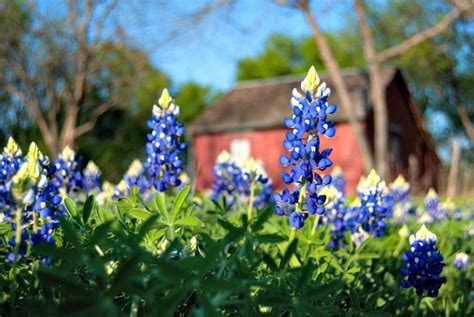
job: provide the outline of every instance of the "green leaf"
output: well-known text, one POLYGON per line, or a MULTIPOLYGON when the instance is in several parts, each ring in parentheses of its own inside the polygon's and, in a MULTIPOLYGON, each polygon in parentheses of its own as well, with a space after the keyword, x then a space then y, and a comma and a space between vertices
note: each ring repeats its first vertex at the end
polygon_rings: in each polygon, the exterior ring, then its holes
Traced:
POLYGON ((98 243, 100 241, 110 232, 110 228, 112 224, 112 220, 108 222, 104 223, 96 227, 89 241, 90 246, 91 245, 94 245, 98 243))
POLYGON ((133 208, 129 210, 129 214, 134 217, 140 219, 145 220, 149 218, 152 214, 143 208, 133 208))
POLYGON ((268 207, 264 209, 262 213, 258 218, 253 224, 251 227, 253 232, 260 230, 273 213, 273 205, 266 206, 268 207))
POLYGON ((141 226, 139 230, 138 237, 140 241, 141 241, 150 230, 153 229, 153 228, 156 223, 157 218, 158 220, 159 215, 155 214, 148 217, 148 218, 141 226))
POLYGON ((287 240, 286 238, 275 234, 262 234, 264 235, 259 235, 255 236, 255 239, 260 242, 263 243, 277 243, 282 242, 287 240))
POLYGON ((64 241, 71 242, 74 246, 79 247, 81 246, 80 239, 78 232, 77 227, 74 227, 74 225, 68 219, 64 218, 60 218, 61 228, 63 230, 64 234, 64 241))
POLYGON ((74 201, 68 197, 67 196, 64 200, 64 203, 66 207, 66 209, 73 218, 77 216, 77 210, 76 205, 74 201))
POLYGON ((358 311, 360 311, 361 306, 360 305, 360 299, 356 291, 352 288, 350 288, 350 295, 351 301, 353 305, 357 310, 358 311))
POLYGON ((114 275, 111 285, 111 289, 114 293, 121 290, 129 284, 128 280, 134 276, 135 271, 137 271, 139 267, 138 264, 139 261, 138 256, 131 256, 130 258, 121 263, 119 267, 114 275))
POLYGON ((6 235, 7 233, 11 231, 11 226, 7 223, 0 223, 0 235, 6 235))
POLYGON ((83 208, 83 223, 85 224, 87 223, 92 211, 94 204, 94 197, 92 196, 88 196, 83 208))
POLYGON ((166 204, 166 197, 164 193, 163 192, 159 192, 153 197, 153 201, 155 208, 165 219, 169 221, 170 219, 166 204))
POLYGON ((393 315, 387 312, 381 311, 371 311, 369 312, 365 312, 364 315, 372 317, 390 317, 393 315))
POLYGON ((180 191, 176 197, 172 210, 172 214, 171 215, 173 220, 176 219, 177 215, 189 193, 190 189, 190 187, 191 186, 187 185, 180 191))
POLYGON ((298 242, 298 240, 296 237, 289 245, 280 263, 279 270, 283 269, 288 263, 293 255, 296 251, 298 242))
POLYGON ((199 218, 195 216, 189 216, 178 220, 174 222, 175 225, 192 226, 196 226, 201 224, 201 222, 199 218))

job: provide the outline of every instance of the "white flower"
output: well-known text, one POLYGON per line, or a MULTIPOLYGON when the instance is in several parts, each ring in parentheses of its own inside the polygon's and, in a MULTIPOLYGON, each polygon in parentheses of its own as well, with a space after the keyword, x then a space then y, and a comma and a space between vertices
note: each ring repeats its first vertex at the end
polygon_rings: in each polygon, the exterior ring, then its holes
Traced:
POLYGON ((437 241, 437 239, 436 235, 427 229, 425 225, 421 225, 423 226, 417 231, 415 235, 411 235, 409 239, 410 244, 413 244, 415 241, 420 240, 429 242, 432 241, 437 241))

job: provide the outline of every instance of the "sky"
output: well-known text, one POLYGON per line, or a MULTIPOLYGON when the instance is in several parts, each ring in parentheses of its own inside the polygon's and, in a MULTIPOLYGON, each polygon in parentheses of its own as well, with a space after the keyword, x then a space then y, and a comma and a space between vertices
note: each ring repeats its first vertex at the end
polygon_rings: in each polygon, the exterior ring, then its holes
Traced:
MULTIPOLYGON (((222 90, 229 89, 235 82, 237 61, 243 57, 254 56, 261 51, 265 40, 271 33, 279 32, 295 36, 310 35, 309 27, 299 10, 276 4, 270 0, 241 0, 231 5, 226 5, 207 14, 197 23, 193 18, 207 3, 215 3, 219 1, 192 0, 163 2, 150 0, 143 2, 129 4, 121 7, 118 19, 126 22, 128 32, 136 45, 149 53, 154 64, 171 76, 174 83, 178 84, 187 81, 193 81, 222 90)), ((345 6, 339 6, 335 9, 331 8, 330 1, 319 1, 313 12, 319 16, 322 29, 329 31, 336 30, 344 26, 341 13, 345 6)))

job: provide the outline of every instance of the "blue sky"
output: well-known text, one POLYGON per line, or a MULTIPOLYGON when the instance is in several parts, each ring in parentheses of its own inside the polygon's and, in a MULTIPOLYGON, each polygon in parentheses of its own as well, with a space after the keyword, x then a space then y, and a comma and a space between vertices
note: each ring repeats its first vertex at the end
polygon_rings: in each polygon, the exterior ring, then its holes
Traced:
MULTIPOLYGON (((150 55, 155 65, 170 75, 174 83, 193 81, 224 90, 230 88, 234 82, 237 62, 240 58, 256 55, 260 51, 265 40, 270 33, 277 32, 298 36, 310 34, 309 27, 300 11, 276 4, 269 0, 242 0, 214 11, 198 23, 192 23, 192 16, 207 3, 213 1, 195 0, 170 2, 151 1, 137 5, 129 4, 121 10, 119 18, 128 25, 127 31, 135 41, 135 45, 145 49, 150 55)), ((336 9, 331 8, 330 1, 320 1, 314 11, 319 17, 323 30, 334 30, 342 27, 344 22, 340 17, 348 14, 344 5, 338 5, 336 9)))

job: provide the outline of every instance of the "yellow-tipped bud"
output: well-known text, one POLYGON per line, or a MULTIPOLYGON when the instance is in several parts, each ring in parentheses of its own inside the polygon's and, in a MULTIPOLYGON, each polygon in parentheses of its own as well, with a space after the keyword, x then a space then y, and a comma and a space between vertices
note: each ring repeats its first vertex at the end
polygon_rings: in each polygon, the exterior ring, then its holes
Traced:
POLYGON ((303 92, 308 91, 313 94, 316 90, 320 83, 320 79, 318 75, 314 66, 311 66, 305 78, 302 82, 301 84, 301 88, 303 92))
POLYGON ((18 145, 12 137, 11 136, 8 140, 7 146, 5 149, 5 154, 11 157, 19 155, 21 155, 21 150, 18 145))
POLYGON ((172 101, 172 98, 169 93, 167 89, 165 89, 167 88, 163 89, 161 96, 159 99, 159 103, 164 109, 168 108, 172 101))

